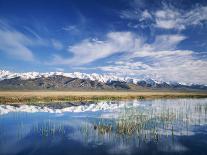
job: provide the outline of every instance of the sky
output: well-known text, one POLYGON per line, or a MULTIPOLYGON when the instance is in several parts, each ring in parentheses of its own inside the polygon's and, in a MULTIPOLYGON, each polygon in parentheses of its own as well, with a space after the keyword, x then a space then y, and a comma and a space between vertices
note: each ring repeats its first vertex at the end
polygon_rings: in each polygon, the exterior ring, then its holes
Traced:
POLYGON ((171 81, 187 83, 207 84, 207 0, 101 0, 14 0, 0 0, 0 69, 21 72, 35 71, 42 72, 58 71, 65 72, 77 72, 106 74, 114 74, 118 76, 126 76, 140 78, 150 78, 161 81, 171 81))

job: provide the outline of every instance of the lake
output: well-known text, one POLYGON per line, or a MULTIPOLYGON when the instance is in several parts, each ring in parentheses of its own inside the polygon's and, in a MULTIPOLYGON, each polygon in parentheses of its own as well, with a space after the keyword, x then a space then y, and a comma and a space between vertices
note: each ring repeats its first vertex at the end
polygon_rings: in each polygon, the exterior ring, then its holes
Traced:
POLYGON ((79 104, 75 103, 49 104, 43 106, 15 105, 0 105, 0 155, 50 155, 54 154, 67 155, 109 155, 116 154, 131 155, 135 154, 156 155, 184 154, 189 155, 207 155, 207 99, 157 99, 155 100, 139 100, 117 101, 103 101, 95 103, 83 103, 79 104))

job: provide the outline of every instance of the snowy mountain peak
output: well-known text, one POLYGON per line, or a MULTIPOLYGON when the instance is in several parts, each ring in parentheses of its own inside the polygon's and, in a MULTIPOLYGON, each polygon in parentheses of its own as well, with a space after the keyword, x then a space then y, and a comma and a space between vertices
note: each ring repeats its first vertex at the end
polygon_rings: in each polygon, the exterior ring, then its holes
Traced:
POLYGON ((67 77, 83 79, 88 79, 92 81, 97 81, 105 83, 113 81, 117 81, 131 83, 135 84, 139 83, 143 83, 148 84, 152 86, 154 86, 157 84, 161 84, 176 85, 180 85, 178 84, 184 85, 188 85, 186 84, 181 83, 166 81, 166 82, 154 80, 154 79, 147 78, 149 79, 140 79, 128 77, 119 77, 114 75, 108 74, 100 74, 94 73, 90 74, 78 72, 69 73, 61 72, 47 72, 43 73, 37 72, 28 72, 18 73, 12 72, 5 70, 0 70, 0 80, 16 78, 16 77, 20 77, 22 80, 33 79, 43 77, 49 77, 57 75, 61 75, 67 77))
MULTIPOLYGON (((94 73, 90 74, 77 72, 72 73, 56 72, 46 72, 44 73, 34 72, 16 73, 4 70, 0 70, 0 80, 9 79, 17 77, 19 77, 24 80, 29 79, 33 79, 41 77, 48 77, 56 75, 61 75, 67 77, 83 79, 89 79, 93 81, 98 80, 96 81, 107 83, 105 82, 112 81, 126 81, 126 82, 130 79, 128 78, 124 78, 111 75, 107 74, 100 74, 94 73)), ((135 78, 134 81, 136 82, 135 78)))

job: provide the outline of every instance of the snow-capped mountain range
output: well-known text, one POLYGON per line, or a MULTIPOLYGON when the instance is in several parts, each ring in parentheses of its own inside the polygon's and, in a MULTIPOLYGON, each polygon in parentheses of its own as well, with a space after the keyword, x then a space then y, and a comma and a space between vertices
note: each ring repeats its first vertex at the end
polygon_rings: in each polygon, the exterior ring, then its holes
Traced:
MULTIPOLYGON (((141 79, 132 78, 128 77, 120 77, 108 74, 100 74, 94 73, 90 74, 77 72, 70 73, 58 72, 47 72, 43 73, 37 72, 32 72, 16 73, 4 70, 0 70, 0 80, 9 79, 19 77, 23 80, 32 79, 43 77, 50 77, 56 75, 61 75, 67 77, 83 79, 88 79, 92 81, 94 81, 96 80, 100 82, 106 83, 110 81, 115 81, 130 82, 135 84, 139 81, 141 81, 141 79)), ((148 80, 147 78, 146 80, 150 82, 149 78, 148 80)), ((154 80, 153 80, 154 82, 156 81, 154 80)), ((156 82, 158 82, 157 80, 156 82)))
POLYGON ((28 72, 18 73, 12 72, 5 70, 0 70, 0 81, 4 80, 5 79, 10 79, 14 78, 19 77, 23 80, 33 79, 40 78, 46 78, 54 76, 61 76, 73 78, 83 79, 87 79, 92 81, 96 81, 104 83, 107 83, 113 81, 118 81, 123 82, 136 84, 141 82, 145 82, 145 84, 156 85, 156 84, 160 84, 177 85, 182 85, 186 86, 199 85, 197 84, 191 84, 181 83, 169 81, 159 81, 151 79, 140 79, 128 77, 119 77, 114 75, 108 74, 100 74, 94 73, 90 74, 77 72, 70 73, 60 72, 46 72, 42 73, 38 72, 28 72))

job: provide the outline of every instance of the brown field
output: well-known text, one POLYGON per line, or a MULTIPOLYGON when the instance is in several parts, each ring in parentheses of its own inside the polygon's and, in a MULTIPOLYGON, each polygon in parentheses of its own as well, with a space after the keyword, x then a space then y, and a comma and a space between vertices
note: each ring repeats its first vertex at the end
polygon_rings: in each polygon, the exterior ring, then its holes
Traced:
POLYGON ((36 103, 57 102, 78 101, 84 101, 105 100, 113 100, 134 99, 145 99, 164 98, 203 98, 207 97, 207 93, 191 92, 99 92, 89 92, 91 91, 85 92, 77 92, 57 91, 31 91, 25 92, 9 91, 11 92, 5 91, 1 91, 0 94, 0 103, 3 104, 9 104, 13 103, 18 104, 25 103, 29 104, 36 103))

